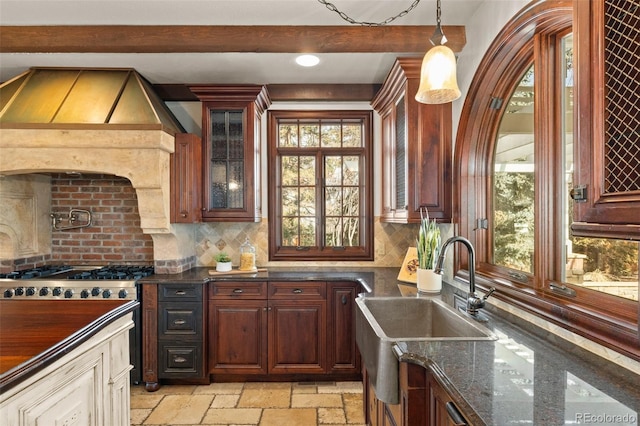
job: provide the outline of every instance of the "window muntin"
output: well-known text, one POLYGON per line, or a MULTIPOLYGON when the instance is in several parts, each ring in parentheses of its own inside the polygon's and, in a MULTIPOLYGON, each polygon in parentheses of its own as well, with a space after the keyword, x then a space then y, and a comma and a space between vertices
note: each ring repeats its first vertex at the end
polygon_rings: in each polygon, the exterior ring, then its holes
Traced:
POLYGON ((270 198, 270 217, 277 219, 270 222, 270 254, 272 260, 333 259, 372 259, 371 221, 364 219, 372 216, 370 175, 371 169, 370 138, 371 112, 318 112, 270 111, 269 134, 275 136, 268 142, 272 153, 269 157, 270 169, 275 170, 276 178, 269 186, 274 196, 270 198))

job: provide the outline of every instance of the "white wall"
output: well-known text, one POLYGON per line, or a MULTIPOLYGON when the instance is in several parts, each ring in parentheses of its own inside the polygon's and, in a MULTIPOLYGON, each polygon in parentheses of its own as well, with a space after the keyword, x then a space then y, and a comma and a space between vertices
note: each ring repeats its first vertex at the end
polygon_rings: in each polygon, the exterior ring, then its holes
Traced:
POLYGON ((469 22, 464 23, 466 32, 467 43, 458 57, 457 66, 458 84, 462 93, 461 98, 453 102, 453 125, 454 145, 461 113, 468 90, 475 74, 476 70, 486 51, 496 36, 510 19, 530 2, 529 0, 483 0, 472 16, 469 22))

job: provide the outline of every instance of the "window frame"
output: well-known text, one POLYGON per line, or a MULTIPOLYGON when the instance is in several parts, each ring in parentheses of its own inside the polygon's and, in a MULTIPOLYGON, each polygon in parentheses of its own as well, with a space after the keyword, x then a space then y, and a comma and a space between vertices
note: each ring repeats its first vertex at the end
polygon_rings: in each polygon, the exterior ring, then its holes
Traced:
MULTIPOLYGON (((322 261, 367 261, 374 260, 373 213, 373 113, 369 110, 268 110, 267 115, 268 208, 269 254, 269 261, 301 261, 305 260, 322 261), (326 156, 362 154, 360 177, 362 181, 361 186, 361 196, 364 201, 360 206, 361 239, 363 246, 345 247, 338 250, 324 246, 301 249, 281 245, 282 217, 280 210, 280 180, 279 159, 280 153, 287 155, 307 155, 314 153, 318 162, 326 156), (320 148, 277 147, 279 138, 278 125, 280 120, 353 120, 362 119, 363 148, 342 147, 338 148, 328 147, 322 149, 325 153, 320 152, 320 148)), ((324 220, 324 207, 316 220, 321 224, 324 220)), ((324 192, 324 183, 318 184, 318 191, 324 192)), ((322 196, 317 203, 322 206, 322 196)))
MULTIPOLYGON (((562 183, 562 165, 559 161, 554 165, 551 159, 559 156, 558 145, 551 150, 538 143, 535 148, 536 176, 536 232, 534 274, 513 274, 511 270, 490 264, 493 244, 490 230, 478 225, 478 218, 491 219, 493 154, 501 118, 512 93, 526 69, 535 62, 536 87, 535 92, 535 133, 545 138, 558 140, 561 125, 552 118, 544 118, 543 111, 559 111, 561 98, 549 99, 549 87, 562 85, 553 71, 563 52, 555 51, 556 40, 571 31, 573 6, 570 0, 535 1, 513 18, 498 35, 483 58, 472 81, 461 115, 454 158, 454 185, 457 216, 460 224, 460 234, 470 239, 476 248, 477 260, 476 266, 478 287, 485 290, 495 286, 497 290, 492 296, 617 351, 636 360, 640 360, 639 303, 573 286, 577 294, 575 298, 566 297, 550 291, 549 286, 560 273, 561 264, 553 259, 562 259, 562 222, 555 220, 558 198, 548 194, 558 194, 562 183), (496 106, 498 99, 503 99, 502 105, 496 106)), ((455 279, 468 283, 467 256, 464 251, 456 252, 454 265, 455 279)), ((574 138, 574 145, 578 147, 579 141, 574 138)))

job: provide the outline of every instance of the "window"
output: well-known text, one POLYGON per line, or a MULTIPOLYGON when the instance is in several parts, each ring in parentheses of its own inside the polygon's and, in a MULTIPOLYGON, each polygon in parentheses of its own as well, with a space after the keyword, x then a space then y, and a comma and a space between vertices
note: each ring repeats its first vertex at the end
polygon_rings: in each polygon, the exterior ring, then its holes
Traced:
POLYGON ((270 260, 373 260, 372 216, 372 157, 371 153, 372 113, 368 111, 268 111, 269 179, 269 208, 270 260))
MULTIPOLYGON (((573 46, 571 1, 539 2, 509 22, 490 48, 478 69, 461 115, 455 155, 460 181, 459 201, 461 234, 468 237, 476 246, 478 285, 498 288, 494 296, 639 360, 638 301, 638 243, 611 239, 578 238, 571 235, 573 201, 570 197, 574 170, 573 153, 580 152, 579 141, 573 140, 573 46)), ((465 279, 466 259, 462 252, 456 260, 457 278, 465 279)))

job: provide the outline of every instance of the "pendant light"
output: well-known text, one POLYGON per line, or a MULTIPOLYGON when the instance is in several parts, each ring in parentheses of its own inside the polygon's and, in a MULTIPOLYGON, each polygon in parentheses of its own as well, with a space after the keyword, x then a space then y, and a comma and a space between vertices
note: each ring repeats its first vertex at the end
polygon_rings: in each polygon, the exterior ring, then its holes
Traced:
POLYGON ((448 47, 444 45, 447 41, 441 27, 441 5, 440 0, 437 0, 437 26, 430 40, 434 47, 427 51, 423 59, 421 68, 420 85, 415 97, 418 102, 428 104, 441 104, 451 102, 459 98, 461 94, 457 84, 456 71, 456 59, 452 50, 448 47))

